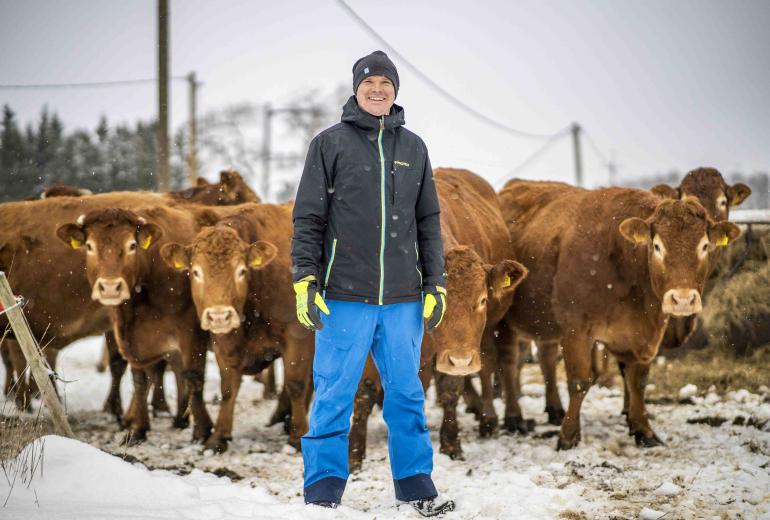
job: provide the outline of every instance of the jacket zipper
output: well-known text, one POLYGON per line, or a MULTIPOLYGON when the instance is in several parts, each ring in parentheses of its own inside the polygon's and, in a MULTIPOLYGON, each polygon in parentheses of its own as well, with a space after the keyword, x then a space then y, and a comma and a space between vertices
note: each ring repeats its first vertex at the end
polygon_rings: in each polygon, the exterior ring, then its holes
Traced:
POLYGON ((379 296, 378 301, 379 305, 383 305, 384 283, 384 256, 385 242, 386 210, 385 187, 385 160, 382 145, 382 137, 384 126, 384 116, 380 117, 380 128, 377 140, 380 158, 381 174, 381 233, 380 256, 380 277, 379 296))
POLYGON ((336 250, 337 241, 336 237, 333 241, 332 252, 331 256, 326 272, 324 282, 324 289, 328 288, 328 281, 331 273, 332 265, 334 261, 336 250))
POLYGON ((420 279, 420 286, 422 289, 423 283, 423 278, 422 273, 419 266, 420 265, 419 254, 418 244, 419 243, 415 242, 415 248, 417 260, 416 266, 415 266, 419 275, 420 279))

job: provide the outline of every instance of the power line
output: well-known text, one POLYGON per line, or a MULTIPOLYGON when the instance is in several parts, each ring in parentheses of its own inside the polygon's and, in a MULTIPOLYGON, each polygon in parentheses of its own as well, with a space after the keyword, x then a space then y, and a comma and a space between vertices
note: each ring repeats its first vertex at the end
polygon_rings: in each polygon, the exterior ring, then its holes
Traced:
POLYGON ((444 89, 409 61, 395 49, 343 0, 337 0, 338 4, 360 25, 402 62, 419 77, 451 102, 474 117, 500 130, 519 137, 544 139, 552 137, 557 134, 541 134, 523 131, 509 126, 493 119, 481 113, 455 96, 444 89))
POLYGON ((515 167, 506 175, 502 178, 497 179, 493 184, 495 187, 499 188, 503 183, 511 178, 526 167, 537 158, 552 144, 558 139, 568 134, 572 131, 572 126, 570 125, 551 136, 536 150, 529 156, 515 167))
POLYGON ((581 128, 583 134, 586 138, 589 144, 592 148, 595 153, 605 165, 609 165, 611 162, 601 151, 589 134, 586 132, 585 128, 581 128))
MULTIPOLYGON (((142 79, 122 80, 95 82, 65 83, 37 84, 0 84, 0 89, 9 90, 40 89, 61 89, 94 88, 132 85, 157 82, 157 78, 140 78, 142 79)), ((186 76, 176 76, 169 78, 173 80, 187 80, 186 76)))

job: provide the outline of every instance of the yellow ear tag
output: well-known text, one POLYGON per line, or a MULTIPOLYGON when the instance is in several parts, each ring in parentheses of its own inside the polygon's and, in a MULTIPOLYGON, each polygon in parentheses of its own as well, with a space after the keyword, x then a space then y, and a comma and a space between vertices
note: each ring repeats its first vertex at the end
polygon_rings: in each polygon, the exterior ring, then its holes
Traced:
POLYGON ((261 265, 262 263, 262 258, 260 257, 255 257, 250 263, 250 267, 257 267, 261 265))
POLYGON ((177 260, 175 260, 174 263, 174 267, 177 269, 182 269, 186 266, 181 261, 177 260))
POLYGON ((78 249, 82 247, 82 243, 78 240, 72 237, 70 237, 70 244, 73 250, 74 249, 78 249))
POLYGON ((222 189, 223 193, 227 194, 228 192, 228 188, 227 184, 222 184, 222 189))
POLYGON ((716 242, 717 247, 718 246, 723 247, 727 246, 729 242, 729 237, 726 235, 721 236, 716 242))
POLYGON ((642 243, 646 243, 648 239, 647 235, 639 234, 634 234, 634 238, 635 242, 640 244, 642 243))
POLYGON ((150 235, 148 235, 146 239, 141 243, 141 247, 143 250, 147 250, 150 246, 152 241, 152 236, 150 235))
POLYGON ((504 288, 506 287, 510 287, 512 283, 510 277, 507 273, 504 278, 502 287, 504 288))

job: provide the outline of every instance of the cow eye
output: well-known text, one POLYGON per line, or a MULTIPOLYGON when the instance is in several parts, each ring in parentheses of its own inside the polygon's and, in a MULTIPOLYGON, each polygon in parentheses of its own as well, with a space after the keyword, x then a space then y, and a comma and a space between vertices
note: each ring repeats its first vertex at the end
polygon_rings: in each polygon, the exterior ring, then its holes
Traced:
POLYGON ((483 297, 479 302, 479 308, 485 307, 488 301, 488 299, 487 297, 483 297))
POLYGON ((244 267, 242 267, 238 269, 237 274, 238 278, 241 279, 245 278, 245 277, 247 273, 247 269, 244 267))
POLYGON ((137 247, 137 245, 136 241, 132 241, 128 244, 128 248, 129 252, 133 252, 136 251, 137 247))
POLYGON ((658 243, 654 243, 654 250, 658 253, 662 252, 661 251, 660 245, 658 243))
POLYGON ((202 279, 202 274, 199 268, 194 268, 192 271, 193 277, 199 280, 202 279))
POLYGON ((88 252, 92 252, 94 248, 91 242, 86 242, 86 249, 88 252))

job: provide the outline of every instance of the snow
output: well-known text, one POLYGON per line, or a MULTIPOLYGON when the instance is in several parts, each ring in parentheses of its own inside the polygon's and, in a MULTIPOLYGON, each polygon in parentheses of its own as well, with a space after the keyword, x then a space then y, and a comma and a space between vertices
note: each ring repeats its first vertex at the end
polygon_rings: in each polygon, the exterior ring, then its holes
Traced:
POLYGON ((698 389, 696 385, 692 384, 687 384, 679 390, 679 397, 678 395, 680 401, 685 401, 693 397, 697 394, 698 389))
MULTIPOLYGON (((760 424, 770 417, 770 397, 738 389, 722 397, 711 391, 704 397, 692 396, 693 405, 649 405, 653 427, 667 443, 666 447, 643 450, 635 446, 621 415, 622 395, 618 389, 592 388, 584 402, 582 443, 574 450, 555 452, 555 427, 545 424, 542 382, 536 366, 526 366, 523 381, 526 390, 520 402, 526 417, 537 419, 536 433, 526 437, 502 433, 480 440, 473 417, 458 409, 466 461, 453 461, 437 452, 441 412, 432 389, 428 396, 428 420, 436 452, 434 476, 439 492, 456 500, 458 507, 447 519, 654 518, 770 518, 770 424, 760 424), (714 418, 726 419, 717 426, 686 421, 714 418)), ((0 475, 0 504, 9 496, 0 518, 49 519, 145 519, 303 518, 396 519, 418 518, 414 511, 395 507, 387 457, 387 431, 377 408, 370 419, 367 459, 361 472, 350 477, 342 507, 334 511, 304 506, 301 495, 302 475, 301 455, 288 447, 281 425, 265 427, 276 401, 262 399, 262 385, 245 376, 236 408, 234 438, 227 453, 218 456, 189 443, 191 432, 172 430, 170 416, 153 417, 147 443, 127 448, 120 444, 123 434, 109 416, 100 411, 110 377, 93 369, 100 355, 101 339, 92 337, 67 348, 59 357, 59 374, 70 382, 61 389, 77 440, 49 436, 44 438, 43 470, 28 485, 17 482, 13 487, 0 475)), ((214 360, 209 359, 205 395, 212 418, 218 410, 219 378, 214 360)), ((171 374, 165 375, 168 402, 173 406, 175 385, 171 374)), ((131 394, 130 377, 124 378, 121 389, 125 406, 131 394)), ((14 412, 11 402, 0 401, 4 415, 14 412)), ((501 418, 505 406, 498 400, 494 403, 501 418)), ((567 402, 566 388, 560 386, 563 402, 567 402)))

